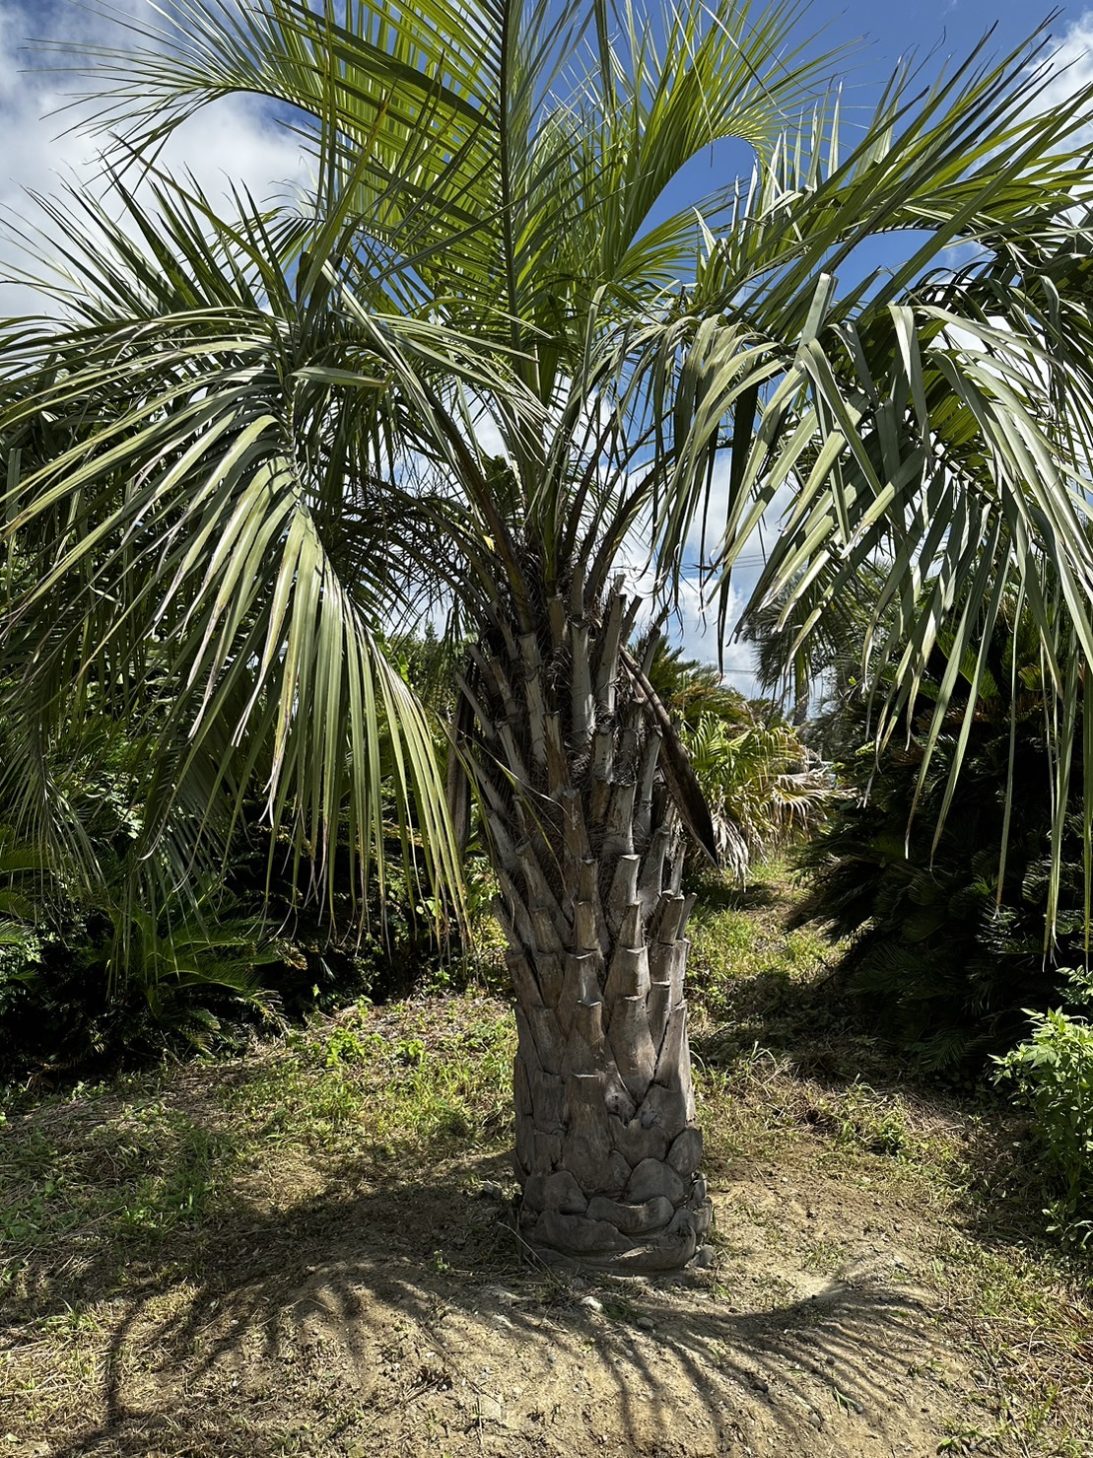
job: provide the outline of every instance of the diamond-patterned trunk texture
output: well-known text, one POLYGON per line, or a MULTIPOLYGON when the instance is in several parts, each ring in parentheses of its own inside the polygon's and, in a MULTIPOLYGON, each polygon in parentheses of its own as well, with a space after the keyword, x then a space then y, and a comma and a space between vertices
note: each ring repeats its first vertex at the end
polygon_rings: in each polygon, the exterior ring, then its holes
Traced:
POLYGON ((508 962, 517 999, 518 1051, 515 1061, 516 1169, 523 1191, 521 1222, 525 1236, 534 1246, 626 1268, 671 1269, 688 1262, 710 1225, 710 1206, 699 1170, 703 1142, 695 1125, 684 989, 689 899, 680 890, 684 848, 673 798, 681 799, 679 746, 640 669, 623 650, 638 608, 615 589, 597 612, 577 619, 557 597, 547 605, 543 634, 514 635, 503 622, 472 655, 473 667, 461 686, 478 726, 466 743, 485 807, 502 894, 498 909, 509 943, 508 962))

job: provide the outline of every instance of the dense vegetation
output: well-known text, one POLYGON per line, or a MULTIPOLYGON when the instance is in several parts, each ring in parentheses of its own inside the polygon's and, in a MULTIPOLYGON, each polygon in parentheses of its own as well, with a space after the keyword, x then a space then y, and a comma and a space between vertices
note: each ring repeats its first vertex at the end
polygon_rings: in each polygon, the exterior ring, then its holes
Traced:
MULTIPOLYGON (((813 890, 802 914, 827 919, 837 936, 855 938, 841 965, 847 982, 888 1032, 937 1069, 1007 1049, 1026 1023, 1025 1008, 1042 1011, 1059 998, 1061 971, 1085 960, 1085 844, 1081 766, 1075 763, 1068 784, 1069 807, 1060 838, 1061 875, 1052 879, 1052 766, 1045 728, 1044 668, 1026 622, 1014 623, 1011 614, 993 630, 988 664, 974 712, 969 712, 965 671, 958 676, 928 765, 926 754, 933 710, 921 714, 906 736, 894 735, 879 756, 867 737, 868 706, 860 693, 844 691, 815 731, 842 753, 839 795, 824 826, 800 853, 813 890)), ((949 661, 940 647, 921 690, 929 702, 935 701, 949 661)))
POLYGON ((1080 762, 1072 765, 1066 781, 1067 814, 1055 812, 1044 663, 1019 601, 1011 601, 984 641, 978 699, 969 705, 970 659, 954 662, 944 639, 938 644, 921 688, 932 707, 946 685, 946 716, 938 727, 931 706, 879 752, 868 732, 870 706, 846 665, 853 662, 852 638, 863 629, 861 615, 847 614, 823 664, 831 687, 828 703, 808 732, 837 758, 838 791, 829 798, 827 817, 795 852, 806 890, 795 915, 800 923, 820 922, 839 945, 835 985, 873 1029, 908 1057, 918 1076, 998 1078, 1029 1107, 1039 1133, 1047 1213, 1055 1230, 1084 1243, 1091 1232, 1086 1214, 1093 1191, 1093 1064, 1087 1015, 1093 1002, 1088 972, 1087 906, 1090 845, 1080 762))
MULTIPOLYGON (((464 986, 468 978, 505 979, 490 906, 497 887, 482 856, 476 819, 466 869, 467 928, 406 874, 394 844, 381 891, 374 876, 366 906, 357 905, 351 880, 342 874, 330 898, 317 904, 308 895, 309 867, 259 833, 238 831, 203 885, 188 884, 150 911, 140 899, 148 890, 135 865, 143 814, 138 750, 119 725, 104 719, 76 751, 61 741, 49 765, 79 823, 86 862, 51 859, 45 845, 19 841, 9 828, 0 842, 0 872, 6 887, 0 906, 0 1078, 78 1078, 116 1066, 134 1066, 163 1052, 231 1045, 246 1029, 351 1002, 364 995, 381 1001, 417 986, 464 986)), ((723 687, 717 671, 661 649, 653 672, 658 688, 678 719, 704 787, 730 842, 733 875, 744 875, 752 855, 777 850, 823 802, 828 780, 774 709, 723 687)), ((450 656, 432 635, 400 642, 399 668, 441 717, 453 700, 450 656)), ((11 796, 0 807, 0 826, 16 821, 20 808, 11 796)))

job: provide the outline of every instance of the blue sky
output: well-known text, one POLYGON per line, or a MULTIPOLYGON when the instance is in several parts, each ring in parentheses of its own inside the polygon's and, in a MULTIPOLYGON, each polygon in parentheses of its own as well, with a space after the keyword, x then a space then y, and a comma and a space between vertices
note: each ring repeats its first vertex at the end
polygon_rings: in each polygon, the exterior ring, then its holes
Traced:
MULTIPOLYGON (((877 3, 839 3, 835 0, 812 0, 803 6, 797 29, 803 37, 813 37, 816 51, 840 51, 831 73, 842 82, 844 125, 851 131, 857 114, 864 122, 896 67, 909 60, 919 69, 924 84, 953 62, 964 58, 987 37, 987 54, 1001 57, 1022 45, 1051 13, 1052 7, 1006 0, 998 5, 979 0, 881 0, 877 3)), ((1066 75, 1059 88, 1065 91, 1093 78, 1093 0, 1085 4, 1063 8, 1044 36, 1066 75)), ((708 184, 731 155, 695 160, 686 181, 698 187, 708 184)), ((870 263, 900 257, 898 242, 878 239, 876 256, 870 263)), ((739 147, 741 166, 747 149, 739 147)))
MULTIPOLYGON (((847 46, 836 70, 843 80, 844 115, 849 125, 869 111, 893 68, 911 53, 921 65, 924 79, 939 72, 949 57, 963 57, 994 26, 990 47, 996 55, 1019 45, 1048 14, 1048 7, 1008 0, 872 0, 869 4, 814 0, 802 7, 799 29, 824 51, 847 46)), ((40 70, 27 73, 26 39, 38 36, 101 40, 104 26, 77 0, 0 0, 0 116, 6 142, 0 154, 0 220, 18 236, 28 212, 24 187, 48 191, 61 176, 87 183, 95 173, 95 146, 77 135, 61 135, 63 123, 42 117, 63 102, 66 83, 40 70)), ((166 162, 193 171, 206 188, 215 193, 228 174, 260 196, 307 177, 294 141, 248 100, 232 99, 205 110, 190 121, 171 142, 166 162)), ((1052 85, 1059 101, 1093 79, 1093 0, 1088 5, 1064 7, 1050 27, 1060 76, 1052 85)), ((743 150, 695 159, 683 186, 662 201, 669 210, 690 203, 714 184, 724 184, 729 166, 747 161, 743 150)), ((690 592, 679 632, 687 650, 700 657, 715 658, 718 646, 699 620, 696 593, 690 592)), ((749 648, 734 644, 725 658, 733 681, 746 690, 752 688, 749 648)), ((900 259, 900 240, 886 237, 872 246, 868 266, 882 266, 900 259)), ((17 314, 29 305, 26 292, 0 283, 0 311, 17 314)), ((151 16, 151 0, 108 0, 113 9, 151 16)), ((755 581, 758 545, 750 566, 739 574, 744 594, 755 581)), ((14 249, 0 236, 0 273, 14 249)))
MULTIPOLYGON (((906 0, 902 3, 839 4, 826 0, 814 0, 807 8, 806 25, 812 25, 837 44, 861 41, 855 68, 860 66, 865 79, 889 72, 901 56, 913 50, 924 57, 937 47, 942 54, 967 52, 993 24, 1000 47, 1016 44, 1053 8, 1009 0, 992 4, 985 0, 906 0)), ((1081 12, 1073 7, 1064 10, 1053 30, 1061 34, 1081 12)))

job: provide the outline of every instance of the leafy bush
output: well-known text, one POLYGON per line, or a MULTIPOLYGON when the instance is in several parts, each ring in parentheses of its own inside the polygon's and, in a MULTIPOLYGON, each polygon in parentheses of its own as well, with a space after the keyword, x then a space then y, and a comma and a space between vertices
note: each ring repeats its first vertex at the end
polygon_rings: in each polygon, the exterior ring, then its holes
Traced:
POLYGON ((768 855, 816 822, 830 792, 829 778, 790 726, 773 717, 764 720, 753 706, 743 702, 737 724, 711 713, 704 713, 693 731, 684 733, 683 741, 708 802, 723 864, 742 879, 753 856, 768 855))
POLYGON ((475 974, 459 944, 438 941, 431 909, 397 866, 388 866, 382 908, 373 885, 364 928, 357 893, 339 881, 333 899, 318 903, 300 896, 290 871, 277 862, 265 898, 266 851, 258 840, 235 857, 226 885, 214 877, 157 901, 153 887, 132 886, 127 858, 100 857, 100 879, 87 883, 62 875, 23 874, 17 891, 0 892, 0 1082, 31 1072, 56 1077, 148 1059, 166 1047, 204 1047, 236 1037, 240 1028, 281 1016, 298 1019, 366 997, 375 1001, 403 995, 424 979, 455 987, 475 974))
POLYGON ((275 1007, 261 981, 259 968, 281 958, 255 918, 239 915, 229 898, 212 896, 183 904, 180 897, 154 913, 132 903, 117 883, 86 892, 80 900, 59 894, 56 884, 46 888, 31 908, 32 921, 0 923, 0 1077, 13 1078, 29 1070, 51 1076, 82 1072, 93 1066, 141 1060, 172 1042, 205 1049, 222 1030, 223 1019, 269 1018, 275 1007))
POLYGON ((1032 1027, 1030 1036, 1006 1055, 996 1058, 999 1079, 1011 1082, 1029 1108, 1042 1149, 1047 1188, 1054 1197, 1046 1212, 1054 1230, 1085 1245, 1093 1238, 1093 1027, 1086 1018, 1053 1008, 1044 1013, 1031 1013, 1032 1027))
MULTIPOLYGON (((157 821, 157 784, 148 776, 146 746, 163 708, 153 697, 135 706, 124 726, 104 711, 94 682, 85 689, 85 717, 44 740, 34 737, 32 720, 11 714, 0 722, 0 1078, 69 1075, 114 1063, 139 1061, 168 1045, 199 1044, 232 1035, 232 1026, 281 1012, 294 1017, 366 996, 400 995, 440 965, 446 949, 437 933, 438 919, 401 855, 388 858, 382 902, 375 865, 365 894, 349 871, 343 843, 330 848, 327 877, 263 822, 263 803, 255 796, 234 819, 224 806, 198 811, 179 804, 157 821)), ((446 667, 439 645, 428 638, 401 644, 405 672, 424 675, 440 695, 446 667)))

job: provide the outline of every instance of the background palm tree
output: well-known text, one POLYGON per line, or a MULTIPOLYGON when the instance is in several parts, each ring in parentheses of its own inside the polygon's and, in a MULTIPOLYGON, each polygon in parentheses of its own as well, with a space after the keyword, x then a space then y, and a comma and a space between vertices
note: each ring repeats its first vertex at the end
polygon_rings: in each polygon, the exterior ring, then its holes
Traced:
MULTIPOLYGON (((792 11, 693 0, 647 13, 602 2, 424 0, 403 12, 379 0, 164 0, 162 24, 141 26, 126 50, 94 56, 90 124, 112 135, 111 212, 82 197, 45 205, 47 253, 64 252, 48 319, 9 321, 4 340, 8 539, 35 571, 6 620, 5 651, 21 670, 8 712, 21 723, 23 817, 63 835, 65 810, 43 771, 42 745, 91 686, 112 714, 157 717, 146 768, 143 865, 178 877, 241 810, 248 783, 329 887, 339 822, 362 874, 383 842, 380 739, 397 762, 407 856, 454 885, 472 789, 488 824, 517 1003, 517 1165, 527 1237, 539 1246, 647 1268, 686 1262, 710 1223, 689 1069, 683 977, 687 949, 680 824, 712 851, 710 816, 644 662, 626 648, 640 610, 617 564, 644 549, 655 616, 696 559, 724 633, 733 565, 761 518, 789 502, 745 618, 775 599, 804 642, 867 563, 893 561, 863 638, 881 738, 915 710, 922 667, 943 624, 977 694, 977 647, 1012 584, 1028 603, 1052 685, 1058 776, 1065 780, 1084 665, 1093 654, 1085 486, 1093 408, 1085 217, 1093 178, 1067 139, 1092 98, 1037 116, 1036 43, 996 64, 977 55, 924 90, 904 71, 853 132, 814 90, 830 59, 795 47, 792 11), (235 91, 266 96, 312 152, 316 186, 302 205, 259 206, 245 195, 225 218, 193 186, 155 171, 156 147, 196 109, 235 91), (465 647, 446 811, 426 712, 385 657, 380 627, 440 607, 465 647), (701 149, 731 136, 751 146, 754 172, 668 214, 664 190, 701 149), (858 244, 887 229, 914 229, 903 265, 863 279, 853 263, 858 244), (975 260, 954 273, 948 249, 972 244, 975 260)), ((941 683, 933 723, 945 721, 952 685, 941 683)))

